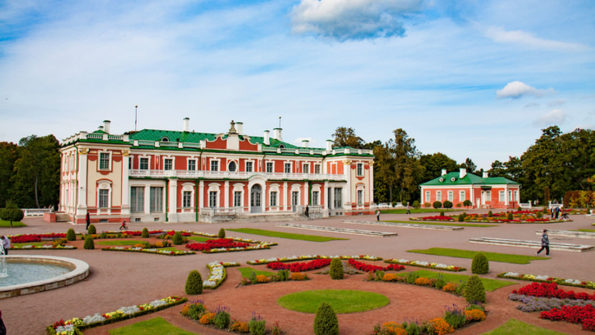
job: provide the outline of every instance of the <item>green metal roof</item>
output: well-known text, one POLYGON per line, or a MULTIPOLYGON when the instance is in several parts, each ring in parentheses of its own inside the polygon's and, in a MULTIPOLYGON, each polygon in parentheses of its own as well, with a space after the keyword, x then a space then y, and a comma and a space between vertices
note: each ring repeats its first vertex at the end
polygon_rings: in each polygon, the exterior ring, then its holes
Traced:
POLYGON ((198 143, 202 140, 207 140, 212 141, 216 139, 216 134, 205 133, 189 132, 178 131, 162 130, 148 129, 144 129, 139 131, 130 133, 130 139, 135 140, 140 140, 161 141, 165 137, 172 142, 191 142, 198 143))
POLYGON ((493 177, 483 178, 473 174, 467 173, 464 178, 459 178, 459 172, 450 172, 443 176, 438 177, 427 182, 420 184, 423 186, 438 186, 461 185, 468 185, 473 184, 480 185, 509 184, 518 184, 518 183, 509 179, 502 177, 493 177))

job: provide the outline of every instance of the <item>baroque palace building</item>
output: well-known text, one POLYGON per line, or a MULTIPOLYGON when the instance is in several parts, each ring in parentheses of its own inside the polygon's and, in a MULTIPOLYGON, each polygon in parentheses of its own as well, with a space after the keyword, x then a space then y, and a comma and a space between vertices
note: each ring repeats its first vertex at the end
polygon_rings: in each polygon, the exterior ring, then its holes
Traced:
POLYGON ((123 221, 142 222, 213 222, 245 217, 282 216, 302 215, 307 209, 311 216, 322 217, 338 215, 370 214, 373 210, 373 155, 371 150, 332 146, 332 141, 328 140, 325 148, 312 148, 305 139, 300 147, 282 141, 282 129, 265 130, 263 136, 249 136, 243 133, 243 123, 231 121, 231 128, 225 133, 200 133, 189 130, 189 118, 184 118, 182 131, 144 129, 118 135, 110 133, 110 121, 106 120, 98 130, 90 133, 83 131, 64 140, 61 148, 60 199, 59 212, 67 215, 72 222, 84 223, 88 212, 92 222, 119 222, 123 221))

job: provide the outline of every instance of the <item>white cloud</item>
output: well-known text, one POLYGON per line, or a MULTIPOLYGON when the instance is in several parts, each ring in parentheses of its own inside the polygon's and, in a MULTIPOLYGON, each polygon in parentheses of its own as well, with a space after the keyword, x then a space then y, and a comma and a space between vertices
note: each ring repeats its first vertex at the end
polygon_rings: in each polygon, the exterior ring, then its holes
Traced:
POLYGON ((563 110, 559 109, 554 109, 544 114, 539 117, 534 122, 534 124, 538 126, 542 126, 559 125, 565 122, 566 118, 566 114, 563 110))
POLYGON ((506 84, 506 86, 502 89, 497 91, 497 96, 500 98, 511 98, 516 99, 527 95, 531 95, 539 97, 549 93, 554 93, 553 89, 541 90, 543 89, 537 89, 524 83, 520 81, 513 81, 506 84))
POLYGON ((495 41, 501 43, 510 43, 540 49, 570 51, 579 51, 587 49, 587 47, 581 44, 576 43, 564 42, 539 38, 530 33, 519 30, 512 30, 508 31, 498 27, 490 27, 485 32, 486 36, 495 41))
POLYGON ((338 39, 342 41, 350 39, 361 39, 396 36, 403 36, 405 31, 402 22, 405 16, 412 13, 420 8, 421 0, 303 0, 292 9, 293 31, 299 33, 313 33, 338 39))

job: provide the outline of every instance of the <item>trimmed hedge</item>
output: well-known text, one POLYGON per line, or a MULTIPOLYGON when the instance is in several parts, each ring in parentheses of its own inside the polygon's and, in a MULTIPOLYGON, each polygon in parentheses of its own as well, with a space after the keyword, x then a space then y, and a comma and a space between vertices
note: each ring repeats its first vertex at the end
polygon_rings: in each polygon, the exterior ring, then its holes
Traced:
POLYGON ((195 270, 194 270, 189 273, 189 274, 186 281, 185 290, 186 294, 193 295, 197 295, 202 293, 203 289, 203 281, 201 276, 199 272, 195 270))
POLYGON ((472 273, 477 274, 487 274, 489 271, 489 262, 486 256, 482 253, 478 253, 473 257, 472 264, 472 273))
POLYGON ((336 280, 345 278, 344 277, 344 273, 343 264, 341 260, 337 258, 335 258, 331 261, 330 268, 330 275, 331 279, 336 280))
POLYGON ((316 313, 314 324, 314 335, 339 335, 339 325, 337 317, 334 311, 330 305, 324 302, 319 306, 319 307, 316 313))

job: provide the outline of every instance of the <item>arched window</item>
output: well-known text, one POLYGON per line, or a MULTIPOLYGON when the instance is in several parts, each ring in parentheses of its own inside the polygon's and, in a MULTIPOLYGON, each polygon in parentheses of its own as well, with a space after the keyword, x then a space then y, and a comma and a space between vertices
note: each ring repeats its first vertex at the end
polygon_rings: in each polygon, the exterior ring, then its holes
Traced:
POLYGON ((228 171, 233 172, 235 172, 237 168, 236 162, 232 161, 228 164, 228 171))

